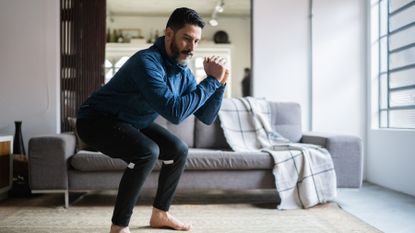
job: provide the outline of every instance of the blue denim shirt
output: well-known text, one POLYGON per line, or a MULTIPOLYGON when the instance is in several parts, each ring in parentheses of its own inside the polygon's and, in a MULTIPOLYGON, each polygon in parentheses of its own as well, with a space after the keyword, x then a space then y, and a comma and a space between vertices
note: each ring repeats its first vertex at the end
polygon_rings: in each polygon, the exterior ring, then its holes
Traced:
POLYGON ((166 52, 164 44, 164 37, 160 37, 151 48, 143 50, 137 52, 125 63, 108 83, 95 92, 81 105, 77 115, 78 118, 92 118, 101 115, 108 115, 117 119, 131 124, 135 127, 140 129, 146 127, 157 118, 159 114, 174 124, 178 124, 192 114, 207 125, 213 123, 220 108, 223 97, 225 87, 220 84, 214 77, 209 76, 202 81, 197 85, 194 77, 190 70, 187 66, 180 65, 170 59, 166 52))

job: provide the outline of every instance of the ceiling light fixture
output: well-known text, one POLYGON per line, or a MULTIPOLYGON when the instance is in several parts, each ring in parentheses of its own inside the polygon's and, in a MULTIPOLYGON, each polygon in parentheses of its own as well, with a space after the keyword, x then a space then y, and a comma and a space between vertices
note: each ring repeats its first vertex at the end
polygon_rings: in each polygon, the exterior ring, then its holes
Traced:
POLYGON ((216 6, 215 9, 217 12, 222 13, 224 10, 224 0, 220 0, 216 6))
POLYGON ((209 24, 214 27, 218 25, 219 23, 217 17, 218 19, 218 13, 222 13, 224 10, 224 0, 219 0, 214 8, 212 13, 211 18, 209 21, 209 24))
POLYGON ((214 26, 214 27, 218 25, 218 23, 217 19, 212 18, 212 19, 209 20, 209 24, 212 26, 214 26))

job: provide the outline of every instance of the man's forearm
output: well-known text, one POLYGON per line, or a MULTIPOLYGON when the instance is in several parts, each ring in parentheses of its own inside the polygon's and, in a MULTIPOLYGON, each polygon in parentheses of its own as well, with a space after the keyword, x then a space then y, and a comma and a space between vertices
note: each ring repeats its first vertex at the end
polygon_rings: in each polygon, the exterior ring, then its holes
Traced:
POLYGON ((220 109, 224 94, 225 88, 227 87, 223 86, 219 88, 216 91, 206 102, 198 111, 196 111, 194 115, 201 121, 206 124, 210 125, 211 124, 215 121, 217 115, 220 109))

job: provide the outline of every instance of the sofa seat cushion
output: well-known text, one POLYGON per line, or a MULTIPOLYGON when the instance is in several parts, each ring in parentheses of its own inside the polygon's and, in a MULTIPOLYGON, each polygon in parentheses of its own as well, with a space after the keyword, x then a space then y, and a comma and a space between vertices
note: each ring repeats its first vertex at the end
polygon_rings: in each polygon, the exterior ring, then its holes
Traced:
POLYGON ((95 152, 83 150, 80 150, 72 157, 70 163, 75 170, 86 171, 110 171, 123 170, 127 167, 127 163, 121 159, 116 158, 112 158, 100 152, 95 152))
POLYGON ((247 170, 251 169, 262 170, 272 169, 274 165, 272 158, 269 154, 262 152, 238 152, 222 150, 191 148, 188 155, 186 166, 186 170, 247 170))
MULTIPOLYGON (((191 148, 190 147, 186 165, 186 170, 250 170, 248 169, 257 170, 265 170, 273 168, 273 162, 271 156, 262 152, 237 152, 220 150, 191 148)), ((74 169, 82 171, 121 171, 125 169, 127 165, 122 159, 114 159, 99 152, 94 152, 81 150, 71 158, 71 164, 74 169)), ((156 165, 155 170, 160 170, 161 166, 160 160, 156 165)))

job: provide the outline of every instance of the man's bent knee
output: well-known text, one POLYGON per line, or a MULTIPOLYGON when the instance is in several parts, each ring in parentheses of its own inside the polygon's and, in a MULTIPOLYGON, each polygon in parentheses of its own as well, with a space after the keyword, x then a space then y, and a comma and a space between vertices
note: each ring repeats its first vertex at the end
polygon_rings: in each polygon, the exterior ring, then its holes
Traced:
POLYGON ((174 155, 173 160, 176 161, 185 161, 187 157, 188 151, 188 147, 186 143, 180 142, 179 144, 178 142, 172 150, 174 150, 170 152, 174 155))
POLYGON ((180 157, 186 157, 188 153, 188 148, 187 144, 186 144, 183 142, 177 144, 175 150, 176 148, 175 154, 180 157))
POLYGON ((139 150, 134 152, 134 156, 126 161, 128 164, 128 168, 133 169, 134 169, 135 165, 138 163, 142 164, 145 163, 149 164, 150 166, 154 166, 158 159, 158 158, 160 151, 159 147, 156 145, 152 145, 145 151, 143 151, 139 150))

